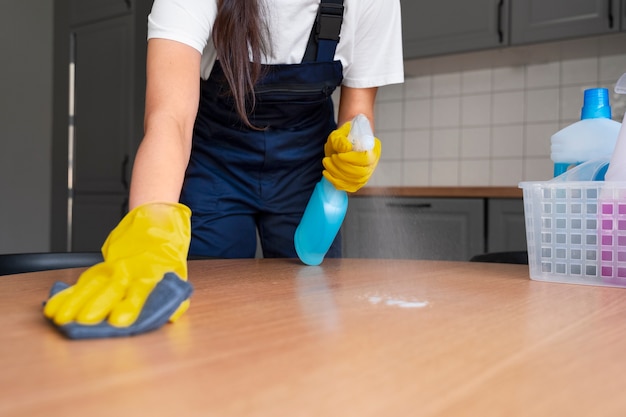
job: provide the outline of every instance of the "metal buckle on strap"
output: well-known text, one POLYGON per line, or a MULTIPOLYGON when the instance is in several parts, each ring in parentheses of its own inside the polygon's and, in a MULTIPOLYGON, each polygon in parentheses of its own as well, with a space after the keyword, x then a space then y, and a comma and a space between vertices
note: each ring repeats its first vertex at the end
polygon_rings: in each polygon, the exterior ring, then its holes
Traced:
POLYGON ((335 40, 339 40, 339 36, 342 24, 344 7, 342 4, 336 4, 322 3, 320 7, 316 25, 316 35, 317 39, 335 40))

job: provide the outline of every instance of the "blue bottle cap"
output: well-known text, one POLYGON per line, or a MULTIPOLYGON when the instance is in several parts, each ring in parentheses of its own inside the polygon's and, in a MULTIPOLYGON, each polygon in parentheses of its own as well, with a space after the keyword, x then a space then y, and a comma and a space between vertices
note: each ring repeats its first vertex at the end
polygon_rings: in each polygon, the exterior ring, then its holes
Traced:
POLYGON ((583 106, 581 110, 581 119, 602 118, 612 118, 611 109, 609 102, 609 93, 607 88, 592 88, 584 91, 584 99, 583 106))

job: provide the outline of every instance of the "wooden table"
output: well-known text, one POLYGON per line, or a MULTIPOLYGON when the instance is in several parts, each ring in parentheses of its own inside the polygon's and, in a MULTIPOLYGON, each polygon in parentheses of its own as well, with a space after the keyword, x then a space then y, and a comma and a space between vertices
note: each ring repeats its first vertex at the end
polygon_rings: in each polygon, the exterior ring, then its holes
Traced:
POLYGON ((55 271, 0 277, 0 322, 3 334, 0 350, 0 416, 273 416, 455 416, 552 416, 626 416, 626 290, 530 281, 526 266, 454 262, 394 260, 326 260, 321 267, 307 267, 294 260, 249 260, 190 261, 190 279, 195 287, 191 310, 177 323, 134 338, 72 341, 63 338, 41 315, 41 303, 54 280, 74 282, 80 270, 55 271))

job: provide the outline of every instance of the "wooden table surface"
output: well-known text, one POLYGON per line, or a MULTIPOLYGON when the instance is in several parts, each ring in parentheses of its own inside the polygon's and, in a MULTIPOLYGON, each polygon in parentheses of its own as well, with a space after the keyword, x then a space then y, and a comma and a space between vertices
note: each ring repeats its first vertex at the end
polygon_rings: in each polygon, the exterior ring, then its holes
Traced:
POLYGON ((626 416, 626 290, 530 281, 527 266, 460 262, 394 260, 326 260, 321 267, 307 267, 294 260, 247 260, 190 261, 190 279, 195 288, 191 309, 179 322, 151 333, 130 338, 72 341, 63 338, 42 316, 41 304, 55 279, 73 283, 82 269, 44 272, 0 277, 0 324, 3 332, 0 348, 0 416, 273 416, 456 416, 552 416, 626 416))

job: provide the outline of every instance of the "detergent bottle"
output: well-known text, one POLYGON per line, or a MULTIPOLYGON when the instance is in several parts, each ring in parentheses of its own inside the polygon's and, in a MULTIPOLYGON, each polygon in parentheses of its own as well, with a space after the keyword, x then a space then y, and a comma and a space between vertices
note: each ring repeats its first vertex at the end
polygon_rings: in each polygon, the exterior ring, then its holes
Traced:
POLYGON ((607 88, 592 88, 584 91, 583 105, 581 111, 581 120, 560 130, 551 137, 551 158, 554 163, 554 177, 564 173, 568 169, 583 162, 603 157, 610 157, 615 147, 621 124, 611 119, 611 108, 609 104, 609 94, 607 88))
MULTIPOLYGON (((327 179, 323 177, 316 185, 304 212, 302 219, 295 232, 294 239, 295 248, 298 256, 303 263, 314 266, 321 263, 340 229, 346 214, 348 205, 348 197, 346 191, 336 189, 327 179)), ((369 121, 366 116, 359 114, 352 120, 351 129, 347 139, 352 143, 354 151, 367 151, 374 148, 374 136, 369 121)))

